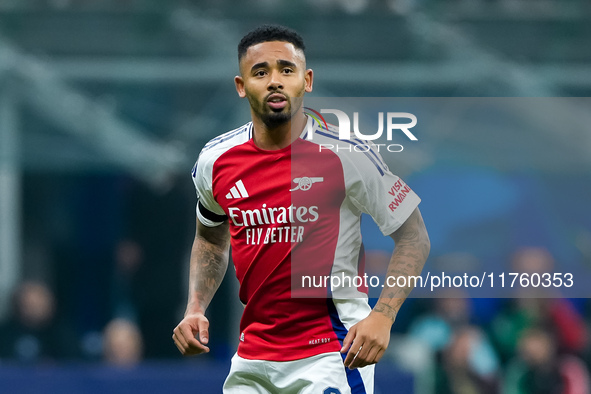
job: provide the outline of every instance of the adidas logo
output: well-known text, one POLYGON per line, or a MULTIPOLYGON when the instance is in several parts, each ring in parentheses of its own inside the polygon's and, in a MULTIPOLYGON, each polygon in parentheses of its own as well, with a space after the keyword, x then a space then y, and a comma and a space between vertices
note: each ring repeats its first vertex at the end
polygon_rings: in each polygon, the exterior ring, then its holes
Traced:
POLYGON ((230 190, 230 191, 226 196, 227 199, 242 198, 250 197, 249 196, 249 195, 243 184, 242 180, 238 180, 235 184, 230 190))

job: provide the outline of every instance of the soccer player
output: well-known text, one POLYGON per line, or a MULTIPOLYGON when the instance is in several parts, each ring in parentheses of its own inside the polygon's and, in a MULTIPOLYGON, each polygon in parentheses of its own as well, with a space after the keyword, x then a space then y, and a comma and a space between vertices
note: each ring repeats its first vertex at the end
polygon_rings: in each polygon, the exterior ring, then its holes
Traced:
POLYGON ((429 240, 418 206, 420 199, 401 179, 391 173, 377 152, 371 149, 341 150, 319 149, 321 144, 348 147, 365 144, 359 140, 340 141, 333 127, 318 123, 303 111, 303 95, 313 89, 313 71, 306 67, 303 39, 290 28, 264 25, 247 34, 238 45, 240 75, 234 78, 238 95, 249 100, 252 121, 239 128, 221 135, 205 145, 192 172, 198 196, 196 234, 191 254, 189 299, 184 318, 174 330, 173 339, 183 356, 208 353, 209 325, 205 312, 226 271, 231 243, 233 262, 240 285, 239 298, 245 306, 240 326, 239 346, 224 386, 224 393, 372 393, 374 365, 380 360, 389 343, 391 327, 412 286, 397 287, 395 281, 385 282, 383 291, 372 311, 365 290, 345 285, 305 286, 303 279, 310 276, 349 278, 362 274, 360 215, 365 212, 372 216, 384 234, 394 238, 395 248, 386 274, 394 278, 420 274, 429 252, 429 240))

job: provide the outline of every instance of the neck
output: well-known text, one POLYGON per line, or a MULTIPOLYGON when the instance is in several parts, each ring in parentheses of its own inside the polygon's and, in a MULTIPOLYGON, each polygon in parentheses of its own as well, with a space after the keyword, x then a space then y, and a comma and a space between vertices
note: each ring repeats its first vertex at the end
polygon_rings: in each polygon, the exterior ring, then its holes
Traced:
POLYGON ((253 115, 253 139, 256 146, 265 150, 275 150, 282 149, 288 146, 300 136, 306 124, 307 119, 301 108, 292 117, 290 121, 275 127, 270 127, 264 123, 261 119, 253 115))

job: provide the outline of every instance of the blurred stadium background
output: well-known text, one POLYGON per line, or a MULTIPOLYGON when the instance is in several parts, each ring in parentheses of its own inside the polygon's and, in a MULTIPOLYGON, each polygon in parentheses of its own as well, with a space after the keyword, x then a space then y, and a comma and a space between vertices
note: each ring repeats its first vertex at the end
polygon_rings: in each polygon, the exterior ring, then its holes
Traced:
MULTIPOLYGON (((189 249, 193 237, 195 196, 189 172, 201 148, 211 137, 243 124, 249 117, 248 105, 236 96, 232 78, 237 72, 236 45, 243 34, 260 23, 282 23, 298 30, 306 40, 308 65, 315 70, 315 97, 571 97, 581 118, 582 128, 537 133, 535 121, 518 136, 502 132, 486 140, 431 129, 419 154, 390 165, 424 198, 421 207, 434 244, 429 264, 460 269, 488 264, 500 267, 538 267, 558 271, 566 264, 591 264, 591 209, 589 100, 591 89, 591 3, 581 0, 326 0, 293 2, 264 0, 242 2, 182 0, 0 0, 0 393, 100 393, 218 392, 236 345, 240 310, 232 268, 210 308, 212 353, 196 359, 182 360, 169 337, 185 308, 189 249)), ((591 316, 587 299, 470 299, 455 291, 447 299, 410 299, 398 317, 388 354, 378 367, 377 392, 456 393, 589 393, 588 327, 591 316)), ((393 244, 364 227, 370 268, 382 265, 393 244)))

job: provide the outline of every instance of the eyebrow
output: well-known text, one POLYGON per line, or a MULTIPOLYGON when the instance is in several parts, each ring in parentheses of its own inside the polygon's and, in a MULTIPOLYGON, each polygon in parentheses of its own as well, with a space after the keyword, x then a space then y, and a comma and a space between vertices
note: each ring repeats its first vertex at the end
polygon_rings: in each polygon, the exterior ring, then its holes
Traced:
MULTIPOLYGON (((297 65, 291 61, 279 59, 278 61, 277 59, 277 64, 281 66, 297 67, 297 65)), ((269 67, 269 63, 267 62, 259 62, 261 63, 257 63, 252 66, 251 71, 261 68, 265 68, 269 67)))
POLYGON ((259 62, 261 63, 257 63, 252 66, 251 71, 252 71, 259 68, 267 68, 269 66, 268 62, 259 62))
POLYGON ((297 67, 295 63, 291 62, 292 61, 282 60, 281 59, 276 62, 280 65, 284 66, 297 67))

